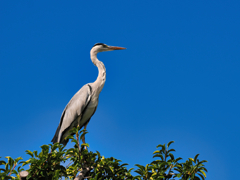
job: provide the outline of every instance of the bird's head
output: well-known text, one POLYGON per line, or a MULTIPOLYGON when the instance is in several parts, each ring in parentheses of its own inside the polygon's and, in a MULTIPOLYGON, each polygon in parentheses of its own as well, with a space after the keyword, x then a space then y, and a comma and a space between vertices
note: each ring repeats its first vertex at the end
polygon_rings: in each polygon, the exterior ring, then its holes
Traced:
POLYGON ((101 52, 107 51, 120 50, 126 49, 126 48, 114 46, 109 46, 103 43, 97 43, 92 47, 91 51, 96 53, 101 52))

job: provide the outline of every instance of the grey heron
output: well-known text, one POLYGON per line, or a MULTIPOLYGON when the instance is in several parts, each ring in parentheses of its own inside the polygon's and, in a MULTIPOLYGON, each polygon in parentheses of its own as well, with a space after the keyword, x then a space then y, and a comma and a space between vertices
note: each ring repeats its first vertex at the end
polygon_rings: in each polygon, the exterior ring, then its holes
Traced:
MULTIPOLYGON (((69 131, 74 127, 80 126, 81 129, 84 125, 84 129, 86 129, 88 123, 95 112, 98 104, 99 95, 105 83, 106 77, 106 70, 104 64, 100 61, 99 61, 97 57, 97 53, 107 51, 118 50, 122 50, 127 48, 113 46, 109 46, 105 44, 101 43, 96 43, 92 48, 90 52, 90 57, 93 63, 98 69, 98 76, 95 82, 84 85, 71 99, 65 108, 61 116, 60 122, 55 134, 52 140, 53 143, 59 142, 65 146, 69 141, 65 139, 70 133, 69 131)), ((83 143, 85 143, 85 137, 83 137, 83 143)))

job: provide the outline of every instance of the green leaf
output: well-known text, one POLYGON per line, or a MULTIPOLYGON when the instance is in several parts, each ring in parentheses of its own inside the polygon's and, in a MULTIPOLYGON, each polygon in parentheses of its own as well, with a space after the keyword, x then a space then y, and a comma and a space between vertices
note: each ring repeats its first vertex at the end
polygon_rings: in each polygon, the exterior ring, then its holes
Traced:
POLYGON ((84 143, 80 145, 83 146, 87 146, 89 149, 89 144, 88 143, 84 143))
POLYGON ((134 165, 138 167, 142 170, 146 169, 145 168, 144 166, 137 164, 134 165))
POLYGON ((164 146, 160 144, 155 148, 163 147, 164 146))
POLYGON ((23 158, 21 157, 19 157, 15 159, 15 161, 17 164, 19 160, 23 160, 23 158))
POLYGON ((179 178, 183 175, 181 173, 180 173, 175 176, 179 178))
POLYGON ((162 154, 157 154, 153 156, 153 158, 158 157, 160 157, 162 161, 164 158, 162 154))
POLYGON ((206 168, 205 167, 201 167, 200 169, 205 171, 208 172, 206 168))
POLYGON ((205 160, 201 161, 197 164, 201 164, 205 162, 209 162, 205 160))
POLYGON ((176 162, 182 159, 181 157, 180 157, 176 159, 175 162, 176 162))
POLYGON ((49 150, 49 145, 43 145, 41 146, 42 150, 43 150, 48 152, 49 150))
POLYGON ((71 135, 67 135, 69 136, 65 137, 65 139, 73 139, 75 138, 71 135))
POLYGON ((195 176, 193 180, 200 180, 200 178, 196 176, 195 176))
POLYGON ((33 154, 36 156, 34 157, 38 157, 37 151, 33 151, 33 154))
POLYGON ((173 143, 175 142, 173 141, 171 141, 167 144, 167 148, 173 143))
POLYGON ((201 180, 205 180, 205 178, 202 174, 198 173, 197 174, 203 179, 201 180))
POLYGON ((126 163, 123 163, 123 164, 119 166, 122 167, 129 165, 126 163))
POLYGON ((78 131, 78 130, 75 126, 73 129, 72 127, 72 130, 68 131, 72 134, 76 134, 78 131))
POLYGON ((33 153, 29 150, 24 151, 27 153, 25 154, 29 154, 32 158, 33 157, 33 153))
POLYGON ((78 141, 76 139, 72 139, 71 142, 75 142, 73 143, 78 144, 78 141))
POLYGON ((158 163, 162 166, 166 166, 164 165, 168 166, 170 164, 166 163, 168 162, 162 161, 158 163))
POLYGON ((10 170, 11 170, 14 164, 14 160, 9 156, 4 157, 8 159, 8 163, 10 166, 10 170))
POLYGON ((196 163, 197 157, 198 159, 199 154, 197 154, 194 158, 194 163, 196 163))
POLYGON ((153 154, 160 153, 160 152, 161 151, 157 150, 153 152, 153 154))
POLYGON ((206 175, 204 171, 202 170, 199 171, 205 176, 206 179, 206 175))
POLYGON ((135 168, 131 168, 127 171, 130 172, 135 168))
POLYGON ((175 151, 175 149, 171 149, 169 150, 168 151, 168 152, 175 151))
POLYGON ((81 141, 82 139, 88 132, 84 129, 85 130, 80 131, 80 133, 82 133, 80 137, 81 141))
POLYGON ((192 158, 187 158, 190 160, 194 162, 194 159, 192 158))
POLYGON ((29 158, 29 160, 20 162, 20 165, 22 162, 22 167, 26 165, 27 164, 31 163, 30 160, 29 158))
POLYGON ((169 153, 169 157, 170 156, 173 161, 174 159, 174 155, 171 153, 169 153))
POLYGON ((0 165, 5 165, 7 163, 5 161, 1 160, 0 163, 0 165))

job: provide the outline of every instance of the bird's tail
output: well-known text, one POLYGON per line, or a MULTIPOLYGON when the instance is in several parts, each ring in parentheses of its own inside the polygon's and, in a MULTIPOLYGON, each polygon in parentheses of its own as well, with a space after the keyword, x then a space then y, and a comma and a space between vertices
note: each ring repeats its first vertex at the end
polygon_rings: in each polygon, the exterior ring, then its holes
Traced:
POLYGON ((63 144, 61 145, 66 146, 67 142, 68 144, 69 139, 64 139, 66 138, 60 140, 60 144, 63 144))
MULTIPOLYGON (((59 133, 60 129, 60 125, 59 125, 53 138, 51 142, 54 144, 54 143, 58 142, 59 133)), ((61 137, 59 141, 59 143, 64 145, 65 147, 66 145, 67 144, 69 140, 64 138, 65 137, 61 137)))
POLYGON ((58 138, 60 129, 60 125, 59 125, 52 140, 51 142, 54 144, 54 143, 58 142, 58 138))

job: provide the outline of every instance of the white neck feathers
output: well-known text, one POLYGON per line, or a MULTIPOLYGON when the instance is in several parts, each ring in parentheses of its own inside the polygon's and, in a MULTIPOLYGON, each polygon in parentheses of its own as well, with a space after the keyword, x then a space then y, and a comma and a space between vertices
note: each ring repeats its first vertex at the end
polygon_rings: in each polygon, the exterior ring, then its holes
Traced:
POLYGON ((97 51, 93 51, 95 50, 93 48, 90 52, 90 56, 92 61, 95 66, 97 66, 98 70, 98 76, 95 82, 92 85, 96 88, 92 88, 96 90, 96 92, 94 93, 98 94, 100 93, 105 83, 106 79, 106 69, 103 63, 97 59, 97 51))

